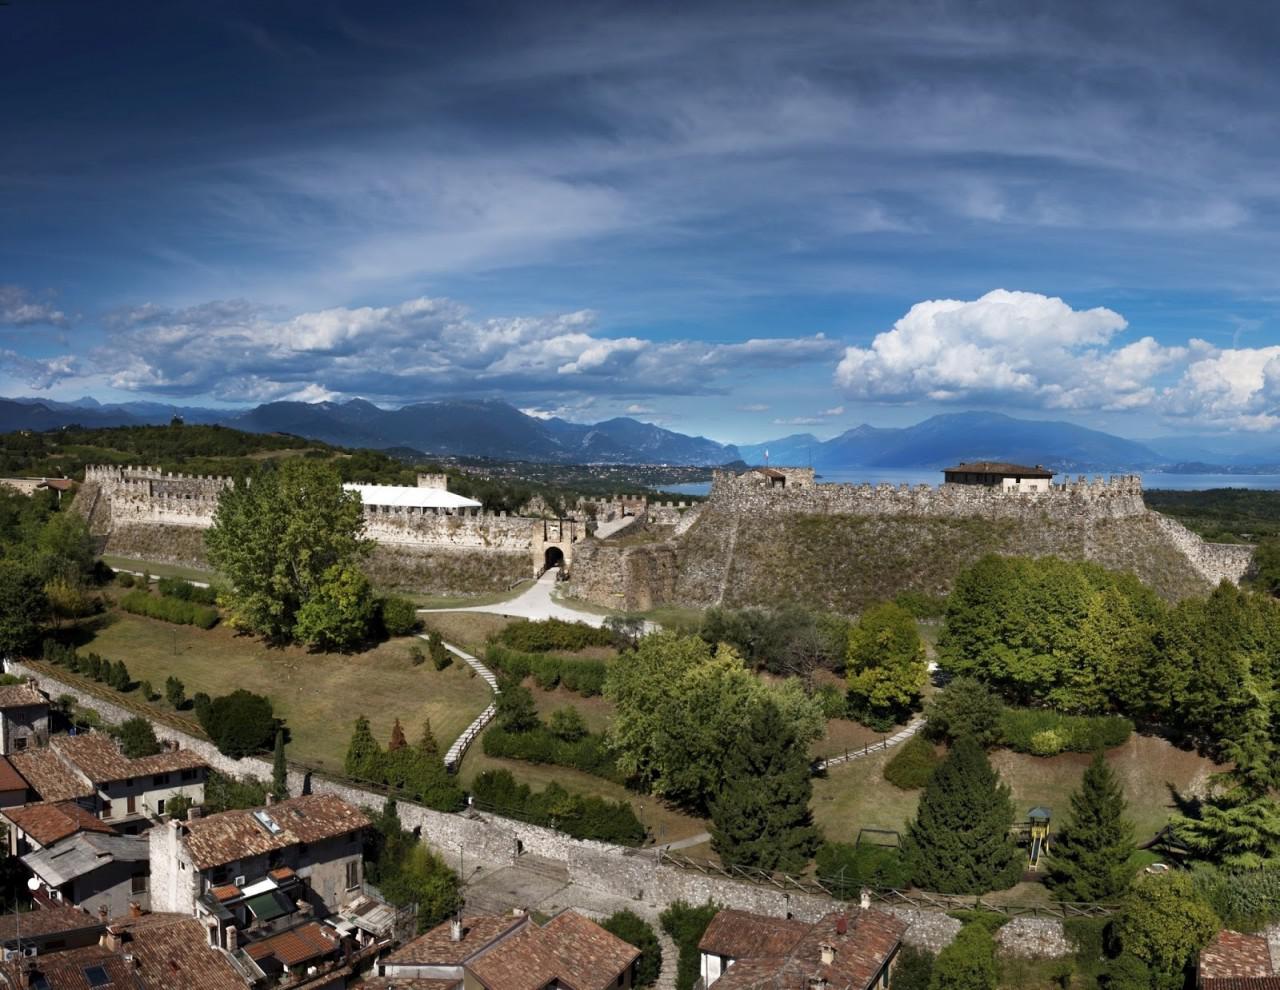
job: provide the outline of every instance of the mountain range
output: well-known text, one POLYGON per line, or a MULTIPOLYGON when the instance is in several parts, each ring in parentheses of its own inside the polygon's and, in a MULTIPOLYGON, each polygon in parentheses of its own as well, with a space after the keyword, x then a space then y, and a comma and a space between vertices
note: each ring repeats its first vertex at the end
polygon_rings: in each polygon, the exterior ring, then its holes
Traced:
POLYGON ((770 463, 808 465, 827 471, 860 468, 936 469, 961 460, 991 459, 1043 465, 1059 471, 1108 471, 1166 469, 1190 462, 1205 470, 1280 464, 1280 448, 1260 448, 1251 438, 1186 436, 1138 442, 1062 421, 1026 420, 988 411, 937 415, 907 428, 858 426, 824 442, 811 434, 795 434, 756 444, 734 446, 622 417, 591 424, 531 416, 502 401, 449 399, 421 402, 389 411, 359 398, 337 403, 271 402, 246 410, 185 407, 149 402, 102 404, 91 398, 72 402, 0 398, 0 432, 55 429, 75 424, 85 427, 166 424, 176 415, 189 423, 219 424, 252 432, 284 432, 347 447, 407 448, 430 455, 473 456, 558 463, 636 463, 710 466, 745 461, 770 463))

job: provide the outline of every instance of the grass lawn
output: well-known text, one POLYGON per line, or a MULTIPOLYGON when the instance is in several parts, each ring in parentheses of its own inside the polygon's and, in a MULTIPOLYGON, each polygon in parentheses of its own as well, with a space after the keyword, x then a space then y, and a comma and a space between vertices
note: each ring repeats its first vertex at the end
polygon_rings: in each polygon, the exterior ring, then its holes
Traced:
POLYGON ((511 600, 526 591, 533 582, 531 579, 522 582, 507 591, 467 596, 436 596, 399 590, 394 593, 412 601, 421 608, 464 608, 495 604, 511 600))
MULTIPOLYGON (((1150 839, 1175 810, 1170 785, 1181 794, 1201 793, 1210 775, 1221 768, 1194 753, 1183 751, 1158 738, 1135 735, 1124 745, 1108 752, 1108 761, 1120 779, 1129 803, 1128 814, 1139 842, 1150 839)), ((914 814, 920 791, 901 791, 883 779, 883 768, 897 748, 833 768, 826 777, 814 780, 814 813, 829 840, 853 842, 860 827, 874 826, 902 830, 914 814)), ((1066 754, 1046 759, 1000 750, 992 754, 992 763, 1011 787, 1016 811, 1019 816, 1038 803, 1049 806, 1057 821, 1069 813, 1069 796, 1076 788, 1091 758, 1088 754, 1066 754)))
MULTIPOLYGON (((170 673, 184 682, 188 697, 199 691, 218 696, 240 687, 268 696, 291 732, 290 759, 340 772, 354 719, 362 714, 370 719, 375 736, 385 745, 396 717, 400 719, 411 742, 416 740, 427 717, 443 751, 488 704, 491 695, 485 683, 461 662, 437 672, 429 662, 413 667, 407 654, 413 638, 395 639, 357 655, 312 654, 299 647, 271 648, 251 636, 241 636, 221 626, 205 631, 114 611, 84 622, 79 650, 97 652, 110 659, 124 659, 134 681, 150 680, 155 690, 161 692, 170 673)), ((116 693, 103 685, 96 686, 109 699, 116 693)), ((127 696, 132 701, 143 702, 137 689, 127 696)), ((154 704, 161 711, 171 710, 162 699, 154 704)))
POLYGON ((653 796, 636 794, 622 786, 592 775, 565 767, 542 765, 521 761, 488 757, 483 751, 482 740, 477 740, 468 751, 461 764, 458 777, 468 788, 476 775, 485 770, 508 769, 518 781, 539 792, 554 780, 572 793, 593 795, 612 800, 626 800, 631 804, 656 843, 674 841, 705 832, 709 823, 666 806, 653 796))
POLYGON ((108 554, 103 556, 102 560, 114 569, 151 574, 154 577, 169 577, 209 583, 217 581, 219 576, 215 571, 181 565, 160 563, 108 554))
POLYGON ((444 612, 419 614, 426 631, 435 630, 439 632, 444 641, 461 648, 482 659, 488 637, 517 620, 494 614, 478 612, 444 612))

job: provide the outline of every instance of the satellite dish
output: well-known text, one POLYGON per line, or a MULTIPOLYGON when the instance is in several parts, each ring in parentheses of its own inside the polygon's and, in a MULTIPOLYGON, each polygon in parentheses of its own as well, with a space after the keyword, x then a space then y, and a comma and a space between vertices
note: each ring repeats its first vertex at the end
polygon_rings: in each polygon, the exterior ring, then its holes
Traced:
POLYGON ((42 884, 38 878, 33 876, 28 879, 26 883, 29 890, 33 892, 37 891, 42 884))

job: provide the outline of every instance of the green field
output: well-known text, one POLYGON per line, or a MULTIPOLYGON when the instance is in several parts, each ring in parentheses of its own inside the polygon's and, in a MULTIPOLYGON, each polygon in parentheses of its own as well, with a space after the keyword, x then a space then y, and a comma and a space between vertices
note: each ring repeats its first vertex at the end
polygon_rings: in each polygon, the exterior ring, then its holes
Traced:
MULTIPOLYGON (((407 654, 413 638, 394 639, 367 651, 348 655, 310 653, 299 647, 273 648, 221 625, 206 631, 113 611, 83 623, 77 648, 125 661, 134 681, 148 680, 161 693, 167 676, 174 675, 184 682, 188 697, 200 690, 215 696, 241 687, 268 696, 291 732, 290 759, 332 771, 340 771, 354 720, 362 714, 369 718, 375 735, 384 745, 398 716, 412 742, 417 740, 424 719, 429 717, 440 748, 445 749, 490 702, 489 688, 465 665, 458 662, 438 673, 429 662, 413 667, 407 654)), ((132 702, 143 702, 137 689, 127 696, 132 702)), ((115 694, 108 687, 96 685, 105 698, 115 694)), ((161 711, 172 711, 162 699, 154 705, 161 711)))
MULTIPOLYGON (((1206 759, 1154 737, 1135 735, 1124 745, 1109 752, 1106 757, 1122 783, 1129 805, 1128 814, 1139 842, 1150 839, 1175 811, 1171 787, 1181 795, 1201 792, 1210 775, 1221 768, 1206 759)), ((883 768, 896 749, 832 768, 827 777, 815 780, 813 804, 816 818, 830 841, 854 842, 861 827, 881 827, 901 831, 914 814, 920 791, 901 791, 883 779, 883 768)), ((1016 812, 1021 816, 1034 805, 1048 805, 1058 821, 1069 812, 1069 796, 1077 787, 1091 757, 1086 754, 1064 754, 1050 758, 1039 758, 999 749, 992 754, 992 763, 1011 788, 1016 812)))

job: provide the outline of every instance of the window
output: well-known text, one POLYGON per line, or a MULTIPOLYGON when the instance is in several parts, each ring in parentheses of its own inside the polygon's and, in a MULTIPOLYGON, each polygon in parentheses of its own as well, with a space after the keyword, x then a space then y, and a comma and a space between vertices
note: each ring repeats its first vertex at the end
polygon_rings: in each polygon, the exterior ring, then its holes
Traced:
POLYGON ((101 966, 92 966, 84 969, 85 979, 89 986, 95 988, 109 985, 112 982, 105 968, 101 966))
POLYGON ((165 799, 157 799, 157 814, 162 815, 165 813, 165 799))
POLYGON ((191 781, 197 779, 198 773, 197 769, 185 769, 181 771, 181 781, 191 781))
POLYGON ((359 875, 359 862, 354 860, 346 863, 346 888, 349 890, 357 888, 360 884, 359 875))
POLYGON ((168 783, 168 774, 158 774, 153 775, 152 782, 153 786, 162 786, 168 783))
POLYGON ((145 893, 148 889, 148 876, 144 874, 142 875, 134 875, 131 879, 131 893, 135 895, 145 893))
POLYGON ((127 814, 136 814, 136 799, 135 795, 129 794, 126 801, 127 809, 127 814))
POLYGON ((13 740, 14 749, 18 751, 26 749, 27 743, 27 736, 16 736, 13 740))
POLYGON ((112 817, 112 802, 109 800, 103 800, 102 805, 102 818, 105 819, 112 817))

